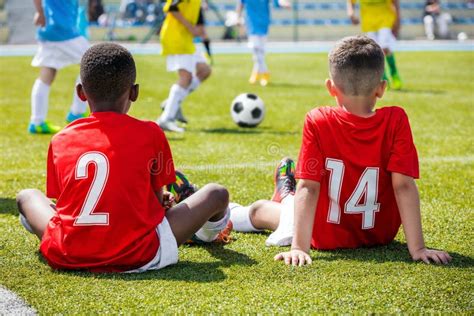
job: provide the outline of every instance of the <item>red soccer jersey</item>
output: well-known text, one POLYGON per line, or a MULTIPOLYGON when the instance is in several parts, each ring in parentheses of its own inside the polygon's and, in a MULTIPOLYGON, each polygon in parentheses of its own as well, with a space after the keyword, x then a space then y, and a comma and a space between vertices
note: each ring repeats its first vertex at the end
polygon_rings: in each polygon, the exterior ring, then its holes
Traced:
POLYGON ((95 272, 118 272, 139 268, 153 259, 159 246, 159 240, 156 233, 156 226, 163 221, 164 210, 155 194, 164 185, 174 182, 175 172, 169 145, 162 131, 155 123, 141 121, 124 114, 112 112, 97 112, 86 118, 75 121, 54 137, 49 148, 47 174, 47 197, 57 199, 57 214, 50 221, 41 241, 40 250, 51 266, 57 269, 85 269, 95 272))
POLYGON ((306 179, 320 182, 320 191, 313 228, 312 247, 319 249, 353 248, 385 244, 393 240, 399 229, 401 221, 391 181, 391 173, 396 172, 416 178, 419 177, 418 159, 408 119, 404 110, 398 107, 387 107, 378 109, 372 117, 362 118, 354 115, 339 107, 322 107, 313 110, 307 114, 303 134, 303 139, 296 174, 297 179, 306 179))

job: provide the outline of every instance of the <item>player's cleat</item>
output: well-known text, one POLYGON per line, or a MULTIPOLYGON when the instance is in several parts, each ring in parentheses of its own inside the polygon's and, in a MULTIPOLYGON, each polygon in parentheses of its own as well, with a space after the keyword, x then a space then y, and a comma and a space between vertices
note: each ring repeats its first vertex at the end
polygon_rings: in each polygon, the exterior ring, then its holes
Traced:
POLYGON ((391 84, 391 88, 394 90, 401 90, 402 88, 402 81, 399 75, 397 74, 396 74, 392 76, 391 84))
POLYGON ((180 171, 176 169, 176 181, 173 183, 166 186, 167 190, 173 194, 175 198, 176 204, 184 200, 193 194, 198 190, 197 186, 191 183, 187 177, 180 171))
POLYGON ((203 241, 200 239, 194 234, 190 239, 185 242, 185 244, 192 245, 202 245, 211 243, 214 244, 228 244, 234 240, 234 239, 231 235, 231 233, 233 229, 233 225, 231 221, 229 220, 225 228, 221 231, 219 233, 216 238, 212 241, 211 242, 207 242, 203 241))
MULTIPOLYGON (((184 124, 187 124, 188 122, 187 118, 186 118, 182 112, 182 110, 180 106, 179 108, 175 118, 178 121, 184 124)), ((161 104, 160 106, 162 110, 163 112, 165 108, 167 103, 168 99, 165 99, 161 104)))
POLYGON ((28 130, 31 134, 54 134, 60 131, 61 127, 54 125, 53 125, 48 122, 45 121, 40 124, 38 124, 30 123, 28 130))
POLYGON ((266 73, 261 74, 260 81, 260 85, 263 86, 267 86, 269 83, 270 79, 270 75, 268 72, 266 73))
POLYGON ((275 188, 274 193, 271 200, 277 202, 281 202, 284 198, 290 194, 293 195, 295 194, 296 184, 294 173, 295 169, 295 165, 294 161, 290 158, 283 158, 279 163, 276 169, 274 178, 275 188))
POLYGON ((167 131, 179 133, 184 133, 185 130, 177 125, 175 121, 162 121, 158 120, 157 123, 159 125, 162 130, 167 131))
POLYGON ((249 79, 249 83, 252 84, 256 84, 259 79, 260 79, 260 74, 257 72, 252 72, 250 77, 249 79))
POLYGON ((75 114, 74 113, 70 111, 67 116, 66 118, 66 122, 69 123, 70 123, 78 119, 84 118, 87 117, 87 113, 75 114))

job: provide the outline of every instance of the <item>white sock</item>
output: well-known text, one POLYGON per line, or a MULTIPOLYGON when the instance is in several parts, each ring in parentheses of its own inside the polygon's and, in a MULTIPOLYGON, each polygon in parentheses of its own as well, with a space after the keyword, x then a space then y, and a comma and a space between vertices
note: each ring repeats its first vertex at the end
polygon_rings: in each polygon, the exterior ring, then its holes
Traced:
POLYGON ((258 72, 263 73, 264 73, 268 72, 268 68, 265 61, 265 52, 263 48, 262 48, 258 50, 257 56, 258 72))
POLYGON ((173 84, 170 90, 169 96, 166 104, 165 109, 160 118, 160 121, 167 121, 174 120, 175 118, 181 103, 184 99, 188 93, 187 90, 183 88, 177 84, 173 84))
POLYGON ((252 58, 254 63, 252 71, 254 73, 259 73, 260 71, 260 70, 258 59, 259 61, 258 52, 258 48, 254 46, 252 52, 253 58, 252 58))
POLYGON ((288 196, 283 199, 281 203, 283 207, 280 216, 280 221, 278 226, 276 230, 269 236, 265 242, 267 246, 286 246, 291 245, 294 229, 294 195, 289 194, 288 196))
POLYGON ((32 89, 31 98, 31 122, 37 125, 45 121, 48 109, 48 103, 50 90, 50 86, 46 84, 39 79, 36 79, 32 89))
POLYGON ((227 208, 225 216, 221 219, 216 222, 212 222, 208 221, 195 233, 195 236, 200 240, 204 242, 211 242, 216 239, 216 238, 221 231, 226 227, 230 217, 230 212, 229 208, 227 208))
POLYGON ((78 76, 75 83, 73 96, 73 100, 70 111, 75 115, 77 115, 82 114, 86 112, 87 108, 87 102, 81 100, 77 94, 76 89, 77 84, 81 83, 80 78, 80 76, 78 76))
POLYGON ((249 205, 245 207, 239 204, 235 203, 229 203, 230 215, 230 220, 233 225, 233 230, 240 232, 256 232, 263 231, 254 227, 251 221, 249 212, 250 208, 249 205))
POLYGON ((192 81, 187 89, 187 95, 188 95, 197 89, 201 82, 197 76, 193 75, 192 81))
POLYGON ((25 217, 20 213, 19 217, 20 221, 20 222, 22 225, 28 232, 33 233, 34 233, 33 230, 25 217))

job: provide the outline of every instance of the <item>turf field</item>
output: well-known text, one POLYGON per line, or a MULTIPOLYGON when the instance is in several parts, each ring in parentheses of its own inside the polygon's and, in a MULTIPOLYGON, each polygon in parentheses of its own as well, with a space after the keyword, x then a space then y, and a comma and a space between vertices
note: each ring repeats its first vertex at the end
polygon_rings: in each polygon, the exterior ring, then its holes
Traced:
MULTIPOLYGON (((38 241, 20 226, 14 196, 20 189, 30 187, 43 189, 45 185, 45 157, 50 136, 32 136, 26 133, 30 109, 30 91, 37 72, 29 66, 30 57, 0 58, 0 145, 0 284, 15 292, 41 313, 81 314, 88 313, 266 313, 373 312, 386 313, 409 312, 436 312, 473 313, 474 273, 474 151, 473 147, 474 95, 474 53, 399 53, 398 63, 406 87, 404 91, 387 93, 379 105, 402 105, 409 115, 421 162, 421 178, 418 182, 421 195, 425 239, 428 246, 447 250, 454 260, 448 267, 411 262, 402 233, 389 246, 369 249, 324 252, 312 251, 313 266, 294 269, 272 260, 278 250, 263 246, 268 234, 233 234, 238 239, 228 246, 180 247, 180 263, 164 270, 136 275, 53 272, 38 254, 38 241)), ((327 73, 326 54, 270 55, 268 60, 273 76, 273 84, 265 88, 248 86, 247 79, 251 66, 250 55, 217 55, 212 78, 186 100, 184 110, 190 122, 186 135, 168 135, 177 165, 198 185, 216 181, 228 187, 232 200, 245 204, 270 197, 273 189, 272 176, 274 165, 284 156, 297 157, 304 114, 316 105, 334 104, 323 86, 327 73), (236 128, 230 118, 229 109, 231 101, 238 93, 255 92, 267 103, 267 117, 259 128, 247 130, 236 128)), ((129 114, 144 119, 156 119, 159 113, 159 104, 166 96, 175 76, 165 72, 165 60, 159 56, 136 56, 141 95, 129 114)), ((79 68, 71 67, 59 73, 51 93, 49 119, 54 123, 62 123, 71 101, 72 86, 79 68)))

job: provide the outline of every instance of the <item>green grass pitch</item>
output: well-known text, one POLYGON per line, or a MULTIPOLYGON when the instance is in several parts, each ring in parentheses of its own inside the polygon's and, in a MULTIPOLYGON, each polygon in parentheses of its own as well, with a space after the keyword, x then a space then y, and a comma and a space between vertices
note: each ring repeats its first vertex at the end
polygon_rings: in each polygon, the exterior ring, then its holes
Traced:
MULTIPOLYGON (((117 313, 134 314, 157 313, 303 313, 335 312, 342 313, 365 312, 393 313, 402 312, 436 312, 473 313, 474 215, 474 152, 473 148, 474 116, 474 56, 472 52, 420 53, 397 53, 400 71, 406 85, 402 92, 388 91, 379 105, 402 105, 409 115, 420 158, 421 178, 418 182, 421 196, 424 233, 427 246, 447 250, 454 258, 448 267, 411 262, 402 232, 391 245, 377 248, 326 252, 312 251, 313 265, 295 269, 272 260, 278 249, 264 247, 265 234, 233 234, 238 239, 228 246, 180 247, 180 263, 160 271, 133 275, 110 274, 106 275, 52 271, 38 254, 38 240, 20 227, 14 196, 20 189, 29 187, 45 189, 45 160, 50 136, 31 136, 26 131, 30 113, 30 93, 37 71, 30 66, 30 57, 0 58, 0 145, 0 284, 15 292, 41 313, 53 314, 117 313)), ((270 197, 273 189, 272 176, 274 165, 284 156, 297 157, 304 115, 314 106, 335 104, 323 87, 327 71, 326 54, 276 54, 268 56, 273 82, 266 88, 249 86, 247 80, 251 67, 251 55, 216 55, 213 76, 185 101, 184 111, 191 122, 185 135, 168 134, 176 164, 198 185, 216 181, 224 185, 231 191, 231 199, 244 204, 270 197), (254 92, 266 102, 267 116, 260 127, 246 130, 237 128, 230 119, 230 101, 241 92, 254 92)), ((139 118, 155 120, 160 112, 159 106, 176 76, 165 72, 165 59, 159 56, 136 56, 140 97, 129 113, 139 118)), ((70 67, 60 72, 52 88, 50 99, 49 119, 54 123, 63 123, 72 97, 72 88, 79 67, 70 67)))

